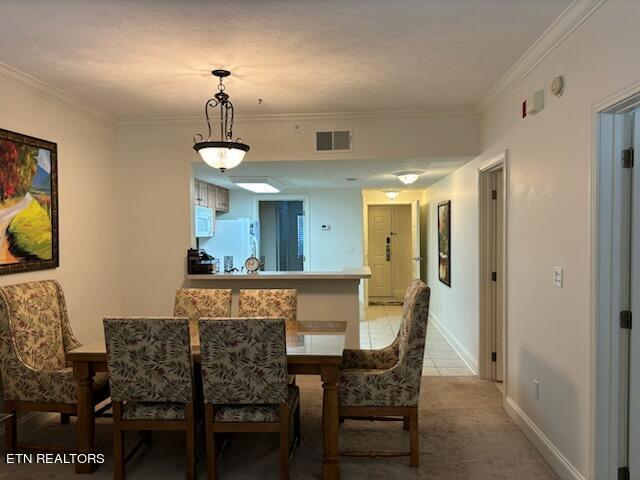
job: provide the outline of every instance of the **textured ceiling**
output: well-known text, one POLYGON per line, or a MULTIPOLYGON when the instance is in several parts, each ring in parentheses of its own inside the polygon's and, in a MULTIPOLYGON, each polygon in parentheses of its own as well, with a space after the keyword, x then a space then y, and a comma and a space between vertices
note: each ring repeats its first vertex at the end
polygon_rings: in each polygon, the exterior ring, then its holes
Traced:
POLYGON ((239 114, 386 111, 472 107, 569 4, 569 0, 366 0, 284 1, 244 0, 217 2, 202 0, 1 0, 0 5, 0 60, 76 97, 81 101, 116 118, 149 117, 199 114, 206 99, 215 91, 215 81, 208 72, 220 66, 233 71, 227 88, 239 114))
POLYGON ((332 161, 324 160, 316 161, 244 162, 237 167, 223 174, 203 163, 193 163, 194 175, 198 178, 230 189, 240 189, 229 179, 237 177, 266 177, 280 184, 284 193, 288 191, 313 188, 362 188, 388 190, 424 189, 440 180, 470 160, 470 157, 449 157, 388 162, 388 160, 346 160, 332 161), (415 183, 409 186, 404 185, 393 173, 408 170, 416 170, 425 172, 415 183), (355 181, 347 181, 346 178, 355 178, 355 181))

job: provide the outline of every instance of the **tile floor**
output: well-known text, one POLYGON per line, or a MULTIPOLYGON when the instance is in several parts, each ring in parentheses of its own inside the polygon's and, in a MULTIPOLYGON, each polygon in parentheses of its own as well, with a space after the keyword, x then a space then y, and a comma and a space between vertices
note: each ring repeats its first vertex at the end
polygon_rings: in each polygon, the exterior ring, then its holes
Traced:
MULTIPOLYGON (((382 348, 390 344, 397 334, 401 321, 401 306, 383 306, 378 305, 367 308, 365 320, 360 323, 360 343, 362 349, 373 349, 382 348)), ((427 331, 427 340, 423 368, 423 376, 469 376, 473 374, 447 341, 433 325, 429 324, 427 331)))

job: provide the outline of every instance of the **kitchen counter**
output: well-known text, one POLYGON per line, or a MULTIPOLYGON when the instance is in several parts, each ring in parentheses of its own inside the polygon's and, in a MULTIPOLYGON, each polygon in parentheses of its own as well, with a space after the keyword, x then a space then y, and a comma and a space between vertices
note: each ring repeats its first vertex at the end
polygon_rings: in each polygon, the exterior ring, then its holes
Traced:
POLYGON ((371 277, 371 272, 369 267, 350 267, 337 271, 261 271, 253 273, 241 272, 210 274, 187 274, 185 279, 196 281, 230 281, 243 280, 250 281, 273 280, 353 280, 366 279, 371 277))
POLYGON ((233 290, 232 317, 238 314, 238 297, 240 289, 292 288, 297 290, 297 321, 331 321, 348 322, 345 341, 346 348, 356 349, 360 348, 359 334, 361 318, 364 312, 360 294, 361 280, 371 278, 370 267, 348 267, 338 271, 268 271, 252 273, 240 272, 213 274, 187 274, 183 286, 194 288, 229 288, 233 290))

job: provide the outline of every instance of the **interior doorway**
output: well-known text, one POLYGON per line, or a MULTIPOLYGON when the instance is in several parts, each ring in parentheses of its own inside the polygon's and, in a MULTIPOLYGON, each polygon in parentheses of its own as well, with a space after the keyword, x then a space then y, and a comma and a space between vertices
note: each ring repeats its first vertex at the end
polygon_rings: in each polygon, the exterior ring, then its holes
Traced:
POLYGON ((506 357, 506 298, 505 294, 506 278, 506 162, 506 154, 502 154, 480 165, 479 174, 479 217, 480 233, 479 237, 480 269, 479 295, 480 301, 480 377, 498 382, 500 389, 505 379, 506 357))
POLYGON ((372 274, 369 284, 369 304, 390 304, 402 302, 406 290, 412 279, 412 255, 411 204, 402 205, 369 205, 368 210, 368 264, 371 268, 372 274))
POLYGON ((595 270, 596 314, 596 427, 595 442, 597 478, 623 478, 633 480, 640 479, 640 458, 632 453, 640 451, 640 384, 640 330, 632 324, 632 313, 640 311, 640 177, 634 157, 640 146, 640 94, 602 110, 598 115, 599 134, 596 166, 596 204, 597 226, 595 270))
POLYGON ((305 255, 305 233, 304 224, 305 214, 303 200, 258 200, 258 209, 260 224, 260 251, 261 261, 266 271, 304 271, 305 255))

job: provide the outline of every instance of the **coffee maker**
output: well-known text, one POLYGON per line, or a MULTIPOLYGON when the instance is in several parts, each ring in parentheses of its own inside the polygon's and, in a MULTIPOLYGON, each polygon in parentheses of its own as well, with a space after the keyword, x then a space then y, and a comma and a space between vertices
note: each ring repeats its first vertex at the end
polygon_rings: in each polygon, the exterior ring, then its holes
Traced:
POLYGON ((188 249, 187 254, 187 266, 188 274, 210 274, 217 273, 217 265, 218 261, 201 249, 188 249))

